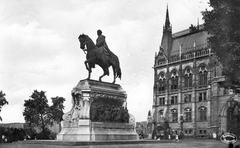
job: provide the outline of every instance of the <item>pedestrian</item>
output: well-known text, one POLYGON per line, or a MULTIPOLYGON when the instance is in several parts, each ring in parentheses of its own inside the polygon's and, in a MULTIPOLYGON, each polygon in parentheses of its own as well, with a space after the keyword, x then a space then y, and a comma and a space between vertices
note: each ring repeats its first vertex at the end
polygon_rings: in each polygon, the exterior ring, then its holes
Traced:
POLYGON ((234 146, 232 142, 229 142, 228 147, 229 148, 234 148, 234 146))
POLYGON ((175 137, 175 142, 179 143, 177 142, 179 142, 179 138, 177 133, 175 137))
POLYGON ((5 135, 2 135, 2 140, 1 140, 3 144, 5 141, 5 135))

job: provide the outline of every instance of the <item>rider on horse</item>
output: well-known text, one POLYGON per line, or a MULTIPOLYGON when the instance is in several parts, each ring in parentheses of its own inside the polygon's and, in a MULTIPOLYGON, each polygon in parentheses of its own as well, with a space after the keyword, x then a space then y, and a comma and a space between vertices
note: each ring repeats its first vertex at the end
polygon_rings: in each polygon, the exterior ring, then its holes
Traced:
POLYGON ((99 65, 103 70, 104 74, 99 77, 99 81, 101 81, 102 77, 109 75, 109 70, 107 69, 111 66, 112 66, 114 79, 113 83, 115 83, 116 78, 117 78, 121 79, 121 75, 122 75, 121 71, 120 64, 118 57, 112 52, 109 49, 105 41, 105 37, 103 36, 101 31, 97 31, 100 33, 98 33, 99 37, 97 41, 98 46, 96 46, 92 40, 88 36, 83 34, 81 35, 79 35, 78 39, 80 43, 80 48, 87 52, 86 55, 86 60, 84 63, 88 72, 88 78, 86 79, 90 79, 92 70, 90 69, 95 68, 95 64, 99 65), (103 39, 103 43, 102 41, 103 39), (86 46, 86 50, 85 48, 86 46), (108 50, 108 54, 107 52, 108 50))
POLYGON ((106 51, 107 55, 111 54, 110 53, 110 51, 107 44, 105 38, 106 38, 103 34, 102 36, 102 31, 101 30, 97 30, 97 33, 98 37, 96 41, 96 45, 97 47, 102 48, 106 51))

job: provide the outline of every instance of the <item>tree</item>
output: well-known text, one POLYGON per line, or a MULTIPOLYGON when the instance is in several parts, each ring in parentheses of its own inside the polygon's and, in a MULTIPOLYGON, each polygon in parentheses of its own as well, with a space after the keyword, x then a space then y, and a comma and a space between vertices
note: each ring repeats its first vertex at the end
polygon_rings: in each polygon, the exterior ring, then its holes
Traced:
POLYGON ((62 119, 64 106, 63 104, 65 100, 65 98, 61 97, 56 96, 58 97, 53 97, 51 98, 52 100, 53 105, 51 106, 50 107, 51 112, 53 116, 54 117, 52 117, 54 121, 59 123, 60 122, 64 119, 62 119))
MULTIPOLYGON (((8 102, 5 97, 6 96, 1 90, 0 92, 0 113, 1 111, 3 106, 7 104, 8 104, 8 102)), ((0 117, 1 122, 2 120, 1 115, 0 117)))
POLYGON ((240 0, 210 0, 210 7, 212 7, 212 10, 206 10, 202 12, 204 21, 204 28, 211 35, 208 39, 209 44, 211 48, 218 58, 223 67, 223 75, 225 75, 226 81, 226 85, 232 87, 236 92, 236 88, 240 86, 240 20, 239 22, 240 14, 240 0))
POLYGON ((52 98, 53 105, 51 106, 48 105, 48 101, 44 91, 40 91, 34 90, 29 100, 25 100, 24 105, 25 108, 23 114, 24 117, 26 122, 27 122, 33 127, 37 127, 41 129, 40 137, 38 138, 44 139, 48 139, 49 133, 50 135, 50 129, 49 131, 48 127, 53 125, 54 122, 59 122, 61 119, 60 115, 64 114, 63 113, 63 109, 64 109, 63 103, 65 100, 64 98, 60 97, 58 97, 52 98))

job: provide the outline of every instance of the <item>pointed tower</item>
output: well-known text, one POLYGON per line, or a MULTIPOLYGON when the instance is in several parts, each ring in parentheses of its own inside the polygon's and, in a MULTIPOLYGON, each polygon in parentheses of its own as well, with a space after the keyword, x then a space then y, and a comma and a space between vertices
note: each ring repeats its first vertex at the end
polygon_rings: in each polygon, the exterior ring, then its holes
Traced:
POLYGON ((167 7, 166 13, 165 26, 163 28, 163 33, 161 45, 160 49, 164 51, 166 53, 167 59, 169 56, 171 51, 172 45, 172 40, 173 42, 172 35, 172 27, 170 23, 168 8, 168 5, 167 7))

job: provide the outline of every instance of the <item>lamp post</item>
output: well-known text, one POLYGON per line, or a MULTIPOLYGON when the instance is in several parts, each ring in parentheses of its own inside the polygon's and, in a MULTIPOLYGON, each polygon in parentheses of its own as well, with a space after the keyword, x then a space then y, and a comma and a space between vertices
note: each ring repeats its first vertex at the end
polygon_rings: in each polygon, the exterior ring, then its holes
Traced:
POLYGON ((179 119, 180 127, 180 128, 183 133, 183 128, 184 118, 184 114, 180 114, 180 121, 179 119))
POLYGON ((232 120, 232 112, 234 104, 235 103, 233 98, 231 97, 227 102, 227 104, 229 108, 229 119, 231 123, 232 120))
POLYGON ((216 140, 219 140, 220 135, 222 132, 221 121, 221 117, 223 117, 219 114, 216 120, 216 140))
POLYGON ((180 114, 180 120, 179 120, 181 132, 180 130, 180 137, 183 138, 183 128, 184 118, 184 114, 180 114))
POLYGON ((229 118, 226 118, 230 120, 228 121, 227 122, 227 130, 230 132, 232 132, 238 135, 239 137, 239 132, 240 130, 239 125, 240 121, 239 117, 240 119, 240 109, 239 111, 240 106, 239 97, 238 95, 233 95, 235 96, 231 96, 229 100, 227 101, 228 111, 229 118))
POLYGON ((184 122, 183 118, 183 114, 181 114, 180 117, 180 126, 181 124, 180 128, 181 126, 181 131, 183 131, 183 122, 184 122))

